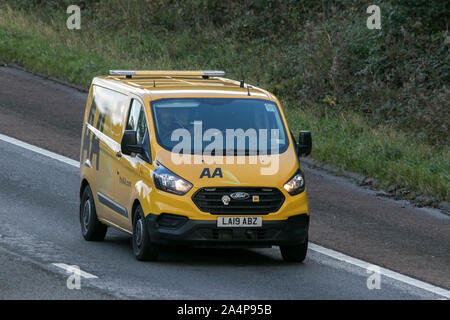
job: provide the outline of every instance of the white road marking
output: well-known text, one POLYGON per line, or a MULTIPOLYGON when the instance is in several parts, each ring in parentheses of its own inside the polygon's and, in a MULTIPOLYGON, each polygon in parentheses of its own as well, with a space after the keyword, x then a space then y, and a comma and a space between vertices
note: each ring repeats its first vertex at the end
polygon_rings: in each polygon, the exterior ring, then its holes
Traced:
POLYGON ((450 291, 430 284, 410 277, 385 268, 378 266, 374 264, 363 261, 333 250, 317 245, 313 243, 309 242, 308 249, 330 257, 339 261, 344 262, 351 265, 356 266, 365 270, 370 266, 374 266, 380 269, 380 274, 387 277, 401 282, 444 297, 450 300, 450 291))
MULTIPOLYGON (((64 263, 52 263, 52 265, 53 265, 64 270, 69 273, 73 273, 73 267, 64 263)), ((80 269, 80 276, 81 276, 87 279, 95 279, 99 277, 84 271, 80 269)))
MULTIPOLYGON (((404 275, 378 266, 382 275, 409 285, 449 299, 450 299, 450 291, 404 275)), ((7 142, 26 149, 73 166, 79 167, 79 162, 55 153, 32 145, 10 137, 0 134, 0 140, 7 142)), ((360 268, 367 269, 367 267, 376 265, 360 260, 344 254, 315 244, 310 242, 309 245, 309 249, 337 260, 360 268)), ((68 265, 62 264, 53 264, 61 268, 65 268, 62 265, 69 267, 68 265)), ((86 272, 85 274, 95 278, 97 277, 86 272)))
POLYGON ((79 162, 69 158, 50 151, 44 149, 27 143, 17 139, 1 134, 0 135, 0 140, 7 142, 12 144, 26 149, 37 153, 48 157, 78 168, 79 168, 79 162))

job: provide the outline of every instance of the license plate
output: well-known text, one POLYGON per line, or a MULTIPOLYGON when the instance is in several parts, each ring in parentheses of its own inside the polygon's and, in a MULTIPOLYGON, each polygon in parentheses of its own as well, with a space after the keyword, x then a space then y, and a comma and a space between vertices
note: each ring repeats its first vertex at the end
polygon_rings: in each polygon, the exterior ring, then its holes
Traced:
POLYGON ((217 227, 261 227, 262 225, 262 217, 218 217, 217 220, 217 227))

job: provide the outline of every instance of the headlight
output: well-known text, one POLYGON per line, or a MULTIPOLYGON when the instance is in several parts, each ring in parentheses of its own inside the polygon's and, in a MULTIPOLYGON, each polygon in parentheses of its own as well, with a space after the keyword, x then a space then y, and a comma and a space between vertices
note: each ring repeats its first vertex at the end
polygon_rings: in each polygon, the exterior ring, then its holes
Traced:
POLYGON ((299 169, 290 180, 284 185, 284 189, 291 195, 296 195, 304 191, 305 189, 305 180, 303 172, 299 169))
POLYGON ((162 164, 157 163, 153 176, 156 188, 167 192, 179 195, 185 194, 192 188, 192 184, 178 176, 166 168, 162 164))

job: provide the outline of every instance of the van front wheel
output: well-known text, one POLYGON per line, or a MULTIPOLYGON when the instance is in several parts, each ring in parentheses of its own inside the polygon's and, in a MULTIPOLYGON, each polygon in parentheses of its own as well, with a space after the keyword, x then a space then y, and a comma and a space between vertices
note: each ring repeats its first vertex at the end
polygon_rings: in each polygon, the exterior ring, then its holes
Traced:
POLYGON ((157 245, 151 243, 148 231, 145 224, 145 217, 142 209, 139 204, 134 211, 133 218, 133 235, 132 239, 133 251, 135 256, 137 260, 144 261, 153 261, 157 259, 158 254, 158 250, 157 245))
POLYGON ((306 257, 307 253, 308 245, 308 238, 306 238, 305 242, 301 244, 297 245, 286 245, 280 246, 281 255, 282 255, 284 261, 289 262, 297 262, 299 263, 303 262, 306 257))

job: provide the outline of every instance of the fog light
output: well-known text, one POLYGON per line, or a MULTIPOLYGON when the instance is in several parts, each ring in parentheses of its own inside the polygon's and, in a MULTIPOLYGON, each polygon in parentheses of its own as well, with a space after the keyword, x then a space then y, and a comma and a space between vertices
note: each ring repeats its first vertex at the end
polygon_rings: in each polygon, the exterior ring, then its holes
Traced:
POLYGON ((188 221, 188 218, 184 216, 169 214, 164 213, 159 216, 159 217, 157 221, 160 226, 162 227, 174 229, 178 229, 188 221))

